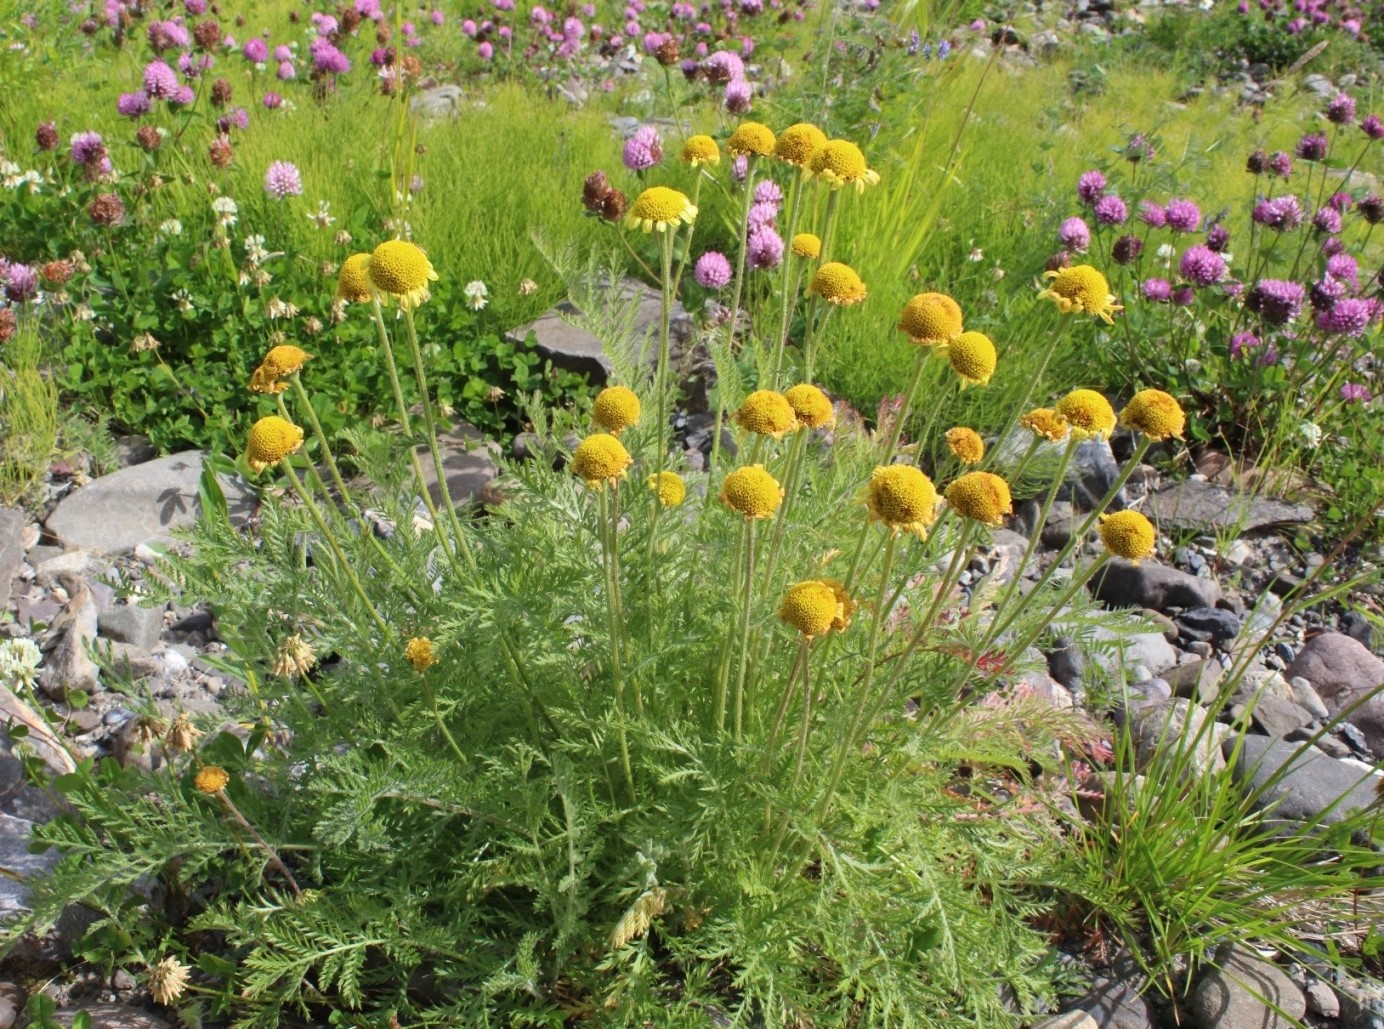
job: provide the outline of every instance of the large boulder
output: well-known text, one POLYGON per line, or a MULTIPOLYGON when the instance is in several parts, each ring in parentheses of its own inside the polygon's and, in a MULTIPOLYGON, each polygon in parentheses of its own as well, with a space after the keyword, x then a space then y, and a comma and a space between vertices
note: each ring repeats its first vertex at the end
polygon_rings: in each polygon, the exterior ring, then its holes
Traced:
POLYGON ((1210 1029, 1294 1029, 1306 1013, 1306 1001, 1302 992, 1282 970, 1241 947, 1231 946, 1217 964, 1207 971, 1197 986, 1193 1001, 1193 1010, 1199 1026, 1210 1029))
POLYGON ((1335 716, 1353 707, 1347 719, 1361 732, 1369 749, 1377 756, 1384 756, 1384 663, 1356 639, 1341 633, 1326 632, 1308 640, 1283 674, 1289 679, 1300 677, 1308 681, 1324 702, 1330 715, 1335 716))
POLYGON ((1270 813, 1273 818, 1294 823, 1335 824, 1375 802, 1375 785, 1381 780, 1358 764, 1337 760, 1314 748, 1267 737, 1249 735, 1242 738, 1237 754, 1235 739, 1228 739, 1221 745, 1232 775, 1246 792, 1256 794, 1255 807, 1270 813))
POLYGON ((1225 530, 1248 532, 1278 525, 1306 523, 1313 518, 1314 512, 1309 506, 1265 496, 1256 496, 1209 482, 1187 480, 1164 487, 1148 497, 1145 513, 1166 530, 1185 530, 1214 533, 1225 530))
POLYGON ((1117 558, 1111 560, 1092 580, 1091 589, 1094 596, 1110 607, 1142 607, 1161 612, 1174 608, 1212 608, 1222 597, 1221 589, 1215 581, 1198 577, 1153 561, 1134 562, 1117 558))

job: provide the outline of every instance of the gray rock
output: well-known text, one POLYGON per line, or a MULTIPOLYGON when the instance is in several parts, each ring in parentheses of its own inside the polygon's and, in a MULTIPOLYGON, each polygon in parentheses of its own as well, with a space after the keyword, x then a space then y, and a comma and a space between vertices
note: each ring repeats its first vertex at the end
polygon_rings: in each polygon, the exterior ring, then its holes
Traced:
MULTIPOLYGON (((1153 675, 1159 675, 1177 664, 1177 652, 1160 632, 1120 632, 1099 626, 1084 634, 1084 641, 1090 640, 1085 647, 1088 667, 1096 666, 1111 680, 1139 682, 1153 675), (1140 665, 1149 674, 1135 678, 1132 673, 1140 665)), ((1054 625, 1054 631, 1069 635, 1059 625, 1054 625)))
POLYGON ((1334 984, 1341 1008, 1340 1029, 1384 1029, 1384 986, 1372 981, 1355 981, 1342 978, 1334 984))
POLYGON ((1309 639, 1285 673, 1289 678, 1302 677, 1311 683, 1333 717, 1357 704, 1348 719, 1362 735, 1368 749, 1375 754, 1384 754, 1384 688, 1384 663, 1355 639, 1344 634, 1327 632, 1309 639))
POLYGON ((1212 580, 1200 578, 1152 561, 1144 561, 1137 564, 1118 558, 1108 563, 1096 576, 1091 585, 1093 596, 1112 607, 1147 607, 1160 612, 1173 608, 1212 607, 1221 597, 1220 587, 1212 580))
POLYGON ((129 644, 149 652, 157 646, 163 626, 163 607, 152 608, 132 603, 116 605, 98 617, 98 628, 101 635, 111 640, 129 644))
POLYGON ((1255 803, 1257 809, 1270 811, 1274 818, 1296 823, 1319 821, 1323 824, 1334 824, 1373 802, 1375 785, 1380 780, 1357 766, 1334 759, 1315 749, 1261 736, 1244 736, 1238 756, 1234 754, 1234 740, 1228 740, 1221 746, 1225 756, 1233 761, 1230 767, 1233 777, 1248 791, 1262 791, 1255 803))
POLYGON ((53 641, 39 673, 39 684, 46 694, 57 700, 65 700, 71 691, 93 692, 99 684, 99 668, 87 653, 97 635, 99 613, 97 603, 88 590, 82 586, 70 599, 66 609, 50 628, 49 639, 53 641))
POLYGON ((169 1029, 170 1023, 140 1008, 118 1004, 95 1004, 58 1012, 54 1016, 59 1023, 65 1026, 70 1026, 77 1015, 84 1010, 89 1016, 92 1029, 169 1029))
MULTIPOLYGON (((1089 439, 1078 444, 1063 476, 1063 483, 1056 495, 1057 501, 1070 505, 1063 511, 1055 503, 1047 525, 1069 520, 1053 517, 1062 513, 1069 515, 1073 508, 1083 511, 1093 510, 1110 490, 1119 474, 1119 467, 1106 440, 1089 439)), ((1025 479, 1037 485, 1040 495, 1045 495, 1060 468, 1068 444, 1044 440, 1037 445, 1025 468, 1025 479)), ((1033 435, 1025 429, 1017 429, 996 446, 996 463, 1011 469, 1018 465, 1033 443, 1033 435)), ((1122 489, 1107 508, 1112 511, 1122 509, 1126 500, 1122 489)), ((1041 501, 1034 501, 1029 532, 1041 507, 1041 501)))
MULTIPOLYGON (((130 551, 141 543, 170 541, 172 530, 193 524, 199 513, 198 489, 205 451, 188 451, 130 467, 94 480, 63 499, 45 523, 49 531, 70 548, 79 548, 103 554, 118 554, 130 551)), ((242 524, 254 510, 254 491, 242 480, 222 476, 219 480, 234 524, 242 524)))
MULTIPOLYGON (((479 431, 468 425, 462 425, 439 437, 439 446, 448 492, 454 505, 459 508, 464 508, 482 499, 486 489, 499 473, 497 461, 499 454, 499 445, 483 438, 479 431)), ((441 506, 442 494, 438 484, 436 469, 428 446, 421 446, 417 451, 426 487, 434 504, 441 506)))
POLYGON ((463 107, 465 96, 463 89, 457 84, 442 84, 419 92, 412 97, 410 104, 411 111, 420 118, 426 120, 438 120, 460 116, 463 107))
POLYGON ((1112 980, 1093 990, 1072 1009, 1087 1012, 1101 1029, 1153 1029, 1153 1021, 1148 1005, 1134 988, 1127 984, 1116 980, 1112 980))
POLYGON ((149 439, 141 434, 117 436, 114 441, 114 462, 120 467, 127 467, 151 461, 158 456, 158 452, 149 439))
POLYGON ((1136 763, 1142 772, 1160 752, 1170 749, 1187 754, 1196 771, 1203 774, 1218 772, 1226 766, 1220 750, 1220 739, 1229 729, 1215 722, 1207 711, 1185 699, 1178 698, 1167 702, 1131 704, 1127 710, 1136 747, 1136 763))
POLYGON ((1240 631, 1240 619, 1230 611, 1213 607, 1195 607, 1184 611, 1174 620, 1182 627, 1197 633, 1208 633, 1211 642, 1224 643, 1234 639, 1240 631))
POLYGON ((158 674, 163 666, 150 650, 124 642, 114 642, 102 647, 98 640, 98 651, 104 664, 121 676, 127 675, 133 679, 149 678, 158 674))
POLYGON ((1227 529, 1248 532, 1274 526, 1305 523, 1313 519, 1314 513, 1309 506, 1263 496, 1253 496, 1228 487, 1208 482, 1188 480, 1169 485, 1149 495, 1144 513, 1165 529, 1217 532, 1227 529))
POLYGON ((1343 613, 1339 620, 1340 631, 1362 643, 1367 648, 1373 648, 1373 632, 1371 624, 1363 615, 1355 611, 1343 613))
POLYGON ((1293 700, 1317 720, 1325 720, 1330 717, 1330 712, 1326 705, 1308 680, 1300 676, 1295 676, 1289 682, 1289 686, 1293 700))
POLYGON ((1196 987, 1192 1007, 1199 1025, 1219 1029, 1293 1029, 1306 1012, 1306 1002, 1302 993, 1287 975, 1275 965, 1242 948, 1231 946, 1216 965, 1208 970, 1196 987))
POLYGON ((1209 659, 1199 659, 1181 663, 1163 672, 1163 676, 1169 683, 1174 694, 1180 697, 1189 698, 1203 705, 1211 705, 1218 695, 1220 683, 1224 673, 1224 669, 1220 662, 1209 659))
POLYGON ((0 920, 27 912, 30 895, 29 887, 19 880, 47 874, 57 864, 59 857, 56 851, 49 850, 37 855, 29 851, 30 838, 34 823, 28 820, 0 812, 0 867, 11 873, 0 877, 0 920))
POLYGON ((7 507, 0 507, 0 608, 9 602, 12 581, 19 572, 24 556, 23 535, 27 520, 23 512, 7 507))
POLYGON ((1305 992, 1308 1009, 1313 1013, 1321 1017, 1333 1020, 1339 1018, 1341 1011, 1341 1004, 1335 992, 1326 984, 1315 979, 1308 986, 1305 992))
POLYGON ((1286 737, 1314 721, 1312 715, 1294 702, 1270 695, 1259 696, 1251 710, 1251 715, 1254 725, 1269 737, 1286 737))
POLYGON ((1046 655, 1049 673, 1054 680, 1071 689, 1080 689, 1086 660, 1080 649, 1073 640, 1067 637, 1057 639, 1053 650, 1046 655))
POLYGON ((38 585, 50 588, 58 584, 64 575, 74 575, 80 577, 90 577, 104 573, 109 563, 99 554, 75 548, 44 559, 35 565, 35 580, 38 585))

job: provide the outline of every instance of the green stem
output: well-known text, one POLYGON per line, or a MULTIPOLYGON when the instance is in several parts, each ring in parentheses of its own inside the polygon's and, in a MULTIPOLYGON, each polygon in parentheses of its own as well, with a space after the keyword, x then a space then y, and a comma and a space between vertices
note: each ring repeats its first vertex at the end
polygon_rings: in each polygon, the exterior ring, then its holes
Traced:
POLYGON ((331 475, 344 504, 351 505, 350 495, 333 455, 326 436, 311 401, 300 380, 300 375, 296 372, 290 376, 290 380, 305 411, 310 425, 321 447, 331 475))
POLYGON ((661 235, 661 312, 655 388, 657 397, 658 423, 657 436, 658 444, 656 470, 660 473, 665 470, 667 462, 668 404, 668 389, 667 376, 670 357, 669 346, 672 293, 672 265, 674 228, 668 227, 661 235))
POLYGON ((929 355, 929 349, 920 346, 916 354, 914 370, 904 393, 901 406, 890 432, 880 463, 886 466, 891 463, 905 422, 911 411, 912 404, 922 375, 923 369, 929 355))
POLYGON ((740 612, 741 618, 739 648, 739 664, 735 694, 734 715, 734 733, 737 741, 741 739, 749 652, 749 632, 753 591, 756 519, 745 519, 745 563, 740 612))
POLYGON ((812 691, 810 677, 810 641, 805 637, 801 637, 800 642, 803 706, 792 787, 796 788, 800 782, 804 766, 811 723, 812 703, 812 691))
MULTIPOLYGON (((781 306, 779 330, 777 334, 771 388, 778 390, 781 385, 780 379, 783 357, 790 326, 792 312, 797 293, 796 283, 790 290, 791 269, 795 269, 800 278, 803 260, 794 257, 790 252, 783 261, 780 285, 781 293, 781 306)), ((792 180, 789 203, 788 242, 791 248, 792 239, 796 235, 801 206, 803 175, 800 167, 792 180)))
POLYGON ((616 577, 619 573, 614 561, 616 540, 610 503, 605 488, 599 490, 600 502, 600 522, 603 564, 606 581, 606 600, 610 656, 614 686, 613 696, 622 766, 632 803, 636 797, 626 730, 624 703, 624 684, 618 609, 616 577))
POLYGON ((420 675, 420 685, 425 700, 431 708, 434 718, 435 724, 460 762, 465 766, 470 763, 449 730, 443 717, 437 701, 436 694, 427 680, 426 672, 420 675))

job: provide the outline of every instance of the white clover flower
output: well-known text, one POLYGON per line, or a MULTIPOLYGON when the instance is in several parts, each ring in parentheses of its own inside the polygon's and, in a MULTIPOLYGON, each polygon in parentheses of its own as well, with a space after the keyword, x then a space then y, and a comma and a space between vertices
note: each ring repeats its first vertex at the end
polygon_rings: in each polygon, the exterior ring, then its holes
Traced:
POLYGON ((1307 449, 1318 449, 1323 437, 1323 431, 1318 425, 1310 421, 1303 421, 1298 427, 1298 433, 1307 449))
POLYGON ((185 289, 180 288, 171 294, 171 298, 180 311, 185 312, 191 311, 194 307, 191 294, 185 289))
POLYGON ((160 224, 159 229, 160 234, 169 237, 179 236, 183 231, 183 225, 179 219, 173 218, 164 221, 160 224))
POLYGON ((1176 250, 1171 244, 1165 243, 1157 247, 1156 256, 1163 264, 1166 268, 1170 266, 1176 254, 1176 250))
POLYGON ((296 306, 277 297, 273 297, 268 303, 266 309, 267 316, 271 319, 291 318, 297 315, 298 310, 296 306))
POLYGON ((74 308, 72 313, 74 320, 81 322, 89 322, 93 320, 95 316, 93 309, 89 306, 85 304, 78 304, 74 308))
POLYGON ((480 310, 487 306, 489 291, 485 284, 479 280, 473 280, 464 287, 463 294, 472 310, 480 310))
POLYGON ((330 214, 329 207, 329 202, 325 200, 320 200, 316 212, 310 211, 306 213, 307 218, 311 221, 320 229, 325 229, 331 226, 337 220, 330 214))
POLYGON ((247 259, 252 266, 259 266, 269 255, 264 246, 265 241, 263 235, 250 235, 245 238, 244 243, 247 259))
POLYGON ((221 224, 225 227, 230 227, 236 224, 238 212, 238 206, 232 198, 225 196, 219 196, 212 201, 211 205, 213 212, 217 214, 221 224))
POLYGON ((29 638, 20 638, 3 641, 0 645, 0 681, 12 684, 16 686, 32 688, 37 674, 38 667, 42 660, 42 655, 36 644, 29 638))

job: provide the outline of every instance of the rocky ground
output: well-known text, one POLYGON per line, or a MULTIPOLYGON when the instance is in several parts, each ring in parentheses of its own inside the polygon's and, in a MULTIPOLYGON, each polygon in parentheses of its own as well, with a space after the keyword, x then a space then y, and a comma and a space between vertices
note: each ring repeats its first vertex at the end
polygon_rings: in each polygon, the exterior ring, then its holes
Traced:
MULTIPOLYGON (((1212 459, 1189 479, 1166 483, 1152 465, 1135 468, 1117 503, 1146 511, 1164 531, 1159 561, 1115 562, 1091 589, 1100 603, 1142 615, 1142 629, 1125 635, 1071 630, 1059 622, 1024 686, 1063 705, 1103 702, 1130 723, 1142 760, 1188 720, 1211 728, 1189 742, 1200 770, 1229 774, 1251 791, 1291 761, 1291 769, 1260 798, 1283 823, 1340 819, 1348 811, 1376 804, 1384 777, 1374 763, 1384 754, 1384 668, 1370 623, 1358 611, 1381 612, 1379 585, 1364 585, 1348 595, 1349 608, 1334 604, 1297 611, 1299 594, 1314 595, 1379 556, 1334 548, 1311 535, 1311 507, 1242 492, 1212 459), (1238 662, 1245 667, 1233 689, 1224 689, 1226 672, 1238 662), (1365 697, 1348 719, 1321 728, 1365 697)), ((167 717, 183 710, 213 722, 241 683, 222 669, 214 611, 141 604, 142 587, 157 573, 157 548, 196 518, 201 452, 158 458, 133 438, 119 447, 125 467, 89 481, 69 464, 54 469, 46 502, 36 512, 0 509, 0 637, 33 638, 44 654, 33 689, 0 687, 0 727, 27 726, 22 744, 0 731, 0 914, 24 909, 25 878, 42 874, 56 858, 27 850, 28 831, 54 811, 50 797, 24 783, 15 750, 22 745, 57 771, 69 769, 74 756, 150 761, 128 745, 136 726, 130 697, 147 694, 167 717)), ((1384 1029, 1384 988, 1342 981, 1325 963, 1284 966, 1245 949, 1231 949, 1193 987, 1194 1029, 1248 1029, 1290 1025, 1264 1002, 1313 1025, 1343 1029, 1384 1029)), ((1024 572, 1034 580, 1069 539, 1085 509, 1114 484, 1128 440, 1083 443, 1024 572)), ((85 1007, 98 1028, 166 1025, 147 1005, 147 991, 129 974, 61 973, 42 987, 70 1016, 85 1007)), ((1096 978, 1096 988, 1071 1011, 1040 1023, 1048 1029, 1146 1029, 1166 1018, 1134 992, 1134 972, 1117 961, 1096 978)), ((567 307, 529 325, 543 353, 602 380, 610 368, 600 348, 567 307)), ((498 474, 494 444, 459 429, 446 438, 447 487, 458 502, 475 502, 498 474)), ((1041 512, 1032 500, 976 555, 962 583, 1012 576, 1041 512)), ((706 412, 707 367, 679 333, 678 357, 693 399, 678 423, 693 466, 710 450, 710 417, 706 412)), ((23 1022, 24 991, 0 967, 0 1029, 23 1022)), ((250 523, 258 500, 248 483, 226 478, 222 483, 234 521, 250 523)), ((657 297, 627 285, 620 293, 643 330, 657 317, 657 297)), ((26 948, 59 963, 66 941, 60 938, 26 948)), ((534 437, 515 442, 518 458, 552 449, 534 437)))

